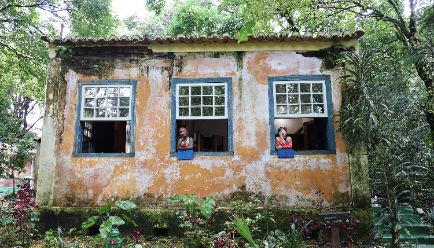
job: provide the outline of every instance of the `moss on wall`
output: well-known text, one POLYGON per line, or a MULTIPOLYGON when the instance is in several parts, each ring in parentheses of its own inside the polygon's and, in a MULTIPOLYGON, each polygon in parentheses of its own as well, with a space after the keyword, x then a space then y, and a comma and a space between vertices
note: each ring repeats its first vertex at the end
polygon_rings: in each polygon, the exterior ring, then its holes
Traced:
POLYGON ((370 198, 369 183, 368 179, 369 177, 369 173, 368 162, 366 152, 366 148, 362 146, 357 149, 351 149, 349 156, 350 170, 351 176, 352 190, 353 206, 357 208, 366 209, 370 208, 370 198))

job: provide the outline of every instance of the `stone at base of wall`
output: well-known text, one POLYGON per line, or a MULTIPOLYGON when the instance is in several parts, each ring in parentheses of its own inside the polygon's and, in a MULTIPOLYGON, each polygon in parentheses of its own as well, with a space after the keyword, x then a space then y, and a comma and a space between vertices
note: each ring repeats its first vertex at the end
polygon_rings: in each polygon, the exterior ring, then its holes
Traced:
MULTIPOLYGON (((121 216, 125 214, 131 219, 137 223, 139 227, 143 229, 143 236, 158 236, 162 234, 172 237, 183 237, 183 228, 179 227, 180 219, 176 216, 176 212, 184 209, 176 208, 148 208, 138 208, 126 213, 126 212, 115 208, 111 210, 111 215, 121 216)), ((99 208, 79 207, 42 207, 39 211, 40 215, 36 227, 40 236, 50 229, 55 230, 60 227, 66 233, 72 228, 76 228, 78 232, 81 228, 81 223, 91 216, 98 216, 98 212, 99 208)), ((264 217, 269 216, 274 220, 272 222, 269 218, 268 224, 265 218, 259 221, 259 228, 262 232, 271 231, 278 229, 285 232, 288 232, 294 217, 298 213, 314 221, 316 214, 315 208, 283 207, 275 207, 263 208, 255 209, 264 217)), ((369 237, 373 230, 372 209, 365 210, 345 208, 339 209, 338 207, 338 211, 350 211, 353 218, 363 221, 357 225, 357 232, 360 237, 369 237)), ((215 221, 216 225, 212 229, 217 233, 225 228, 225 222, 230 220, 227 211, 233 209, 219 208, 215 221)), ((131 223, 127 223, 118 227, 121 234, 132 234, 135 227, 131 223)), ((82 230, 83 235, 87 230, 82 230)))

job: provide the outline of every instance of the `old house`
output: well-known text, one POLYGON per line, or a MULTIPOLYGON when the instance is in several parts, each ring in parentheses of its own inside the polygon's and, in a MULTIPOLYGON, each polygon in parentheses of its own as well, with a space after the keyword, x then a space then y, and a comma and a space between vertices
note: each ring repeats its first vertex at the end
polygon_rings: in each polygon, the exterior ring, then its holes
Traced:
POLYGON ((309 205, 317 190, 322 190, 327 201, 338 204, 350 201, 354 194, 355 174, 347 150, 332 116, 338 113, 341 102, 340 72, 335 70, 326 52, 337 48, 358 52, 358 40, 364 33, 360 31, 354 33, 310 34, 277 34, 250 36, 248 41, 239 43, 231 36, 170 37, 112 37, 108 39, 89 37, 41 38, 50 44, 44 121, 37 182, 37 202, 43 206, 98 206, 115 199, 131 200, 140 206, 161 206, 166 204, 166 197, 184 193, 184 189, 202 196, 214 195, 221 206, 227 203, 234 192, 244 191, 266 196, 273 195, 275 203, 284 206, 298 206, 309 205), (275 139, 279 127, 286 127, 288 136, 293 138, 294 158, 279 158, 276 151, 275 139), (176 147, 180 127, 185 127, 193 139, 194 155, 193 159, 179 159, 176 147))

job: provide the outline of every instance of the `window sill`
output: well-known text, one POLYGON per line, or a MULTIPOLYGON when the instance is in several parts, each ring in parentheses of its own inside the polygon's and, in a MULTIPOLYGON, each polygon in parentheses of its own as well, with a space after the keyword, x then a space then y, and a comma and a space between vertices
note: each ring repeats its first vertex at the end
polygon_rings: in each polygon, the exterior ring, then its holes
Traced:
MULTIPOLYGON (((235 153, 231 151, 225 152, 198 152, 194 151, 194 157, 198 157, 215 156, 233 156, 234 154, 235 153)), ((176 157, 178 156, 177 152, 171 152, 170 155, 170 157, 176 157)))
POLYGON ((73 153, 72 157, 133 157, 136 155, 133 153, 73 153))
MULTIPOLYGON (((294 151, 294 155, 314 155, 331 154, 336 154, 336 150, 300 150, 298 151, 294 151)), ((271 151, 270 154, 273 155, 277 155, 277 151, 271 151)))

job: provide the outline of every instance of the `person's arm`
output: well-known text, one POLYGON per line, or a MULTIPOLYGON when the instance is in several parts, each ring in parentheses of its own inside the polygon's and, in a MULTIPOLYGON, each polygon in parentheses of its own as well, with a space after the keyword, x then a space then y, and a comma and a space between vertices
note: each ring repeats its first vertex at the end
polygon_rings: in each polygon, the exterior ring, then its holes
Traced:
POLYGON ((280 137, 276 137, 276 142, 275 140, 276 144, 276 149, 282 149, 281 142, 281 138, 280 137))

